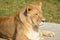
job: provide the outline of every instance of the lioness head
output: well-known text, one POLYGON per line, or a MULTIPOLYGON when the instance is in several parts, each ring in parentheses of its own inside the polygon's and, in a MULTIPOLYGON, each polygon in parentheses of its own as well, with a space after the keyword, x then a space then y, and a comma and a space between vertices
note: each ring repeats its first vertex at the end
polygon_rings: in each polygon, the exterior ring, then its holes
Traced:
POLYGON ((44 22, 43 18, 44 20, 44 18, 42 14, 44 14, 42 12, 42 10, 41 6, 42 8, 42 3, 40 3, 42 2, 38 3, 35 5, 31 4, 26 7, 24 11, 25 11, 24 14, 25 18, 26 16, 27 22, 28 20, 31 24, 35 25, 38 25, 42 22, 44 22))
POLYGON ((30 24, 38 26, 41 22, 44 22, 44 18, 42 14, 42 10, 41 6, 42 8, 42 3, 40 2, 36 4, 31 4, 29 5, 23 10, 22 11, 20 14, 21 21, 23 22, 28 21, 30 24), (21 14, 22 14, 22 15, 21 16, 21 14))
POLYGON ((41 6, 42 8, 42 3, 41 2, 35 5, 32 5, 32 4, 27 7, 27 11, 28 15, 27 13, 28 18, 30 18, 32 24, 38 26, 41 22, 45 21, 43 20, 44 18, 42 14, 42 11, 41 6))

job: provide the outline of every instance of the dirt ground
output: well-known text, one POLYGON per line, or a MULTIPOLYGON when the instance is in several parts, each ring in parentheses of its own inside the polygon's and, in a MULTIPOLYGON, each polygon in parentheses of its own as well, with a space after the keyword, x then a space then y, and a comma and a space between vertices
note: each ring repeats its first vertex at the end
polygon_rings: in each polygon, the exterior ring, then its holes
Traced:
POLYGON ((45 37, 44 36, 45 40, 60 40, 60 24, 52 23, 44 23, 44 25, 39 27, 41 28, 39 29, 42 29, 54 32, 55 34, 55 36, 53 37, 45 37))
MULTIPOLYGON (((44 25, 40 26, 40 29, 42 29, 54 32, 55 34, 55 36, 53 37, 45 37, 44 36, 45 40, 60 40, 60 24, 52 23, 44 23, 44 25)), ((0 37, 0 40, 4 40, 6 39, 1 39, 0 37)))

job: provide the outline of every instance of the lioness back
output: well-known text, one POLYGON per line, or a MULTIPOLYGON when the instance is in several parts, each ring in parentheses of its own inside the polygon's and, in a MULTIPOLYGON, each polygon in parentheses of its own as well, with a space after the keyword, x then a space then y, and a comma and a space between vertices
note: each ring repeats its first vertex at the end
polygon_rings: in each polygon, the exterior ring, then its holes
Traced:
POLYGON ((8 37, 12 37, 14 33, 15 27, 14 21, 14 17, 0 17, 0 37, 7 38, 8 37))

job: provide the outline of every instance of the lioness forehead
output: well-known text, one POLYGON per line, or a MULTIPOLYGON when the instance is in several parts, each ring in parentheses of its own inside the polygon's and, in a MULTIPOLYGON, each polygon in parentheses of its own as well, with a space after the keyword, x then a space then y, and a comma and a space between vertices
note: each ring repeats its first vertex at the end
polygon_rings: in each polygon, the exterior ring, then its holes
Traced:
POLYGON ((30 4, 28 7, 27 5, 27 9, 30 8, 29 10, 32 9, 36 9, 40 11, 41 11, 42 3, 40 2, 36 4, 30 4))
POLYGON ((39 8, 42 6, 42 2, 39 2, 35 4, 31 4, 28 6, 33 7, 31 6, 39 7, 39 8))

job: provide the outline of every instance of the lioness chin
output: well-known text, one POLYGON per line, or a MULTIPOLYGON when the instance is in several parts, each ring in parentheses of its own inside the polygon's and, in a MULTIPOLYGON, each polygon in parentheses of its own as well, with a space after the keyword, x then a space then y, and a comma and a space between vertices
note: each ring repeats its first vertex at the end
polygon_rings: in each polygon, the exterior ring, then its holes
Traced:
MULTIPOLYGON (((42 33, 42 35, 45 35, 45 33, 47 37, 49 35, 47 34, 48 32, 47 31, 43 31, 39 29, 37 28, 39 28, 39 24, 42 22, 44 22, 43 18, 44 20, 44 18, 42 14, 42 8, 41 10, 42 4, 41 2, 36 4, 31 4, 27 6, 15 16, 11 17, 0 17, 0 37, 3 38, 7 39, 8 40, 39 40, 44 39, 40 37, 40 33, 42 33), (41 31, 38 31, 39 30, 41 31)), ((53 35, 53 33, 51 34, 51 32, 49 32, 50 35, 53 35)))

